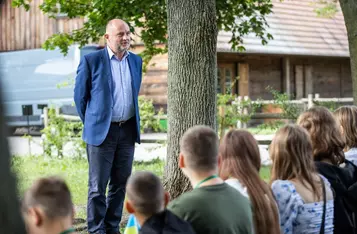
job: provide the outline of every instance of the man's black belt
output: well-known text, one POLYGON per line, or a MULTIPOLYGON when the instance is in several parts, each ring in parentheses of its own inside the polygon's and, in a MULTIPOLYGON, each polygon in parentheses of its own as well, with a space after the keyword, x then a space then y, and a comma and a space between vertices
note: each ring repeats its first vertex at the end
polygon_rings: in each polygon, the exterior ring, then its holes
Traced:
POLYGON ((118 125, 120 127, 131 120, 135 119, 134 118, 134 117, 131 118, 125 121, 111 122, 111 124, 116 125, 118 125))

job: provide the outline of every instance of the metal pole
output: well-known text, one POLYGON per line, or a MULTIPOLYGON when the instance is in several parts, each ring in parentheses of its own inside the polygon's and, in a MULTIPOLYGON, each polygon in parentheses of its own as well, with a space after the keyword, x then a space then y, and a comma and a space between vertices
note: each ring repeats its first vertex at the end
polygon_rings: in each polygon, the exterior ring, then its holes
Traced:
POLYGON ((28 133, 28 141, 29 153, 30 157, 32 155, 31 150, 31 146, 30 131, 30 126, 29 115, 27 115, 27 119, 28 133))

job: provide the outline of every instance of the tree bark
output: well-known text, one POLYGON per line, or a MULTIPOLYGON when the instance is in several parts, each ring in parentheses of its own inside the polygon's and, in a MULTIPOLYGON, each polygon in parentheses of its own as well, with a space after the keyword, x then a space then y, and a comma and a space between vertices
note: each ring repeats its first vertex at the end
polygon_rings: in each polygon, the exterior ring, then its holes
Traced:
POLYGON ((179 144, 180 138, 187 129, 195 125, 207 125, 216 130, 216 89, 217 83, 216 79, 217 59, 216 54, 217 34, 216 11, 215 0, 167 0, 168 22, 168 134, 167 163, 165 169, 165 187, 173 199, 191 188, 188 181, 184 176, 178 166, 179 144))
POLYGON ((350 54, 351 72, 352 78, 353 92, 354 104, 357 105, 357 7, 356 0, 339 0, 340 4, 344 17, 346 27, 348 36, 349 48, 350 54))

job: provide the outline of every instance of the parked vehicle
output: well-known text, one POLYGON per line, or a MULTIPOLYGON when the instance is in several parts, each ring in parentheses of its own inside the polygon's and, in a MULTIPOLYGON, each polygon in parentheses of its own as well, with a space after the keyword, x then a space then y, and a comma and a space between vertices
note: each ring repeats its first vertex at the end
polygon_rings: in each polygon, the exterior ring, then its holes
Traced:
POLYGON ((43 120, 41 116, 43 113, 43 108, 47 106, 60 107, 61 113, 69 115, 78 115, 73 103, 73 84, 80 59, 83 55, 99 49, 99 46, 87 46, 81 49, 77 46, 70 47, 68 55, 64 56, 59 50, 48 51, 41 49, 7 52, 0 53, 0 73, 2 74, 0 83, 2 87, 5 110, 5 115, 8 125, 12 127, 34 126, 43 127, 43 120))

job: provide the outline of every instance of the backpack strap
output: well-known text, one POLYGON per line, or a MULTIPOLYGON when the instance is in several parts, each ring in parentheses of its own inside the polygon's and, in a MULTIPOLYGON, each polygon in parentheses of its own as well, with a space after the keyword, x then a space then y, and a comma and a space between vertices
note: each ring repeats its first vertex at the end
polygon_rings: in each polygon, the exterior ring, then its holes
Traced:
POLYGON ((323 197, 323 208, 322 221, 320 229, 320 234, 324 234, 325 226, 325 221, 326 205, 326 192, 324 180, 320 177, 322 185, 323 197))

